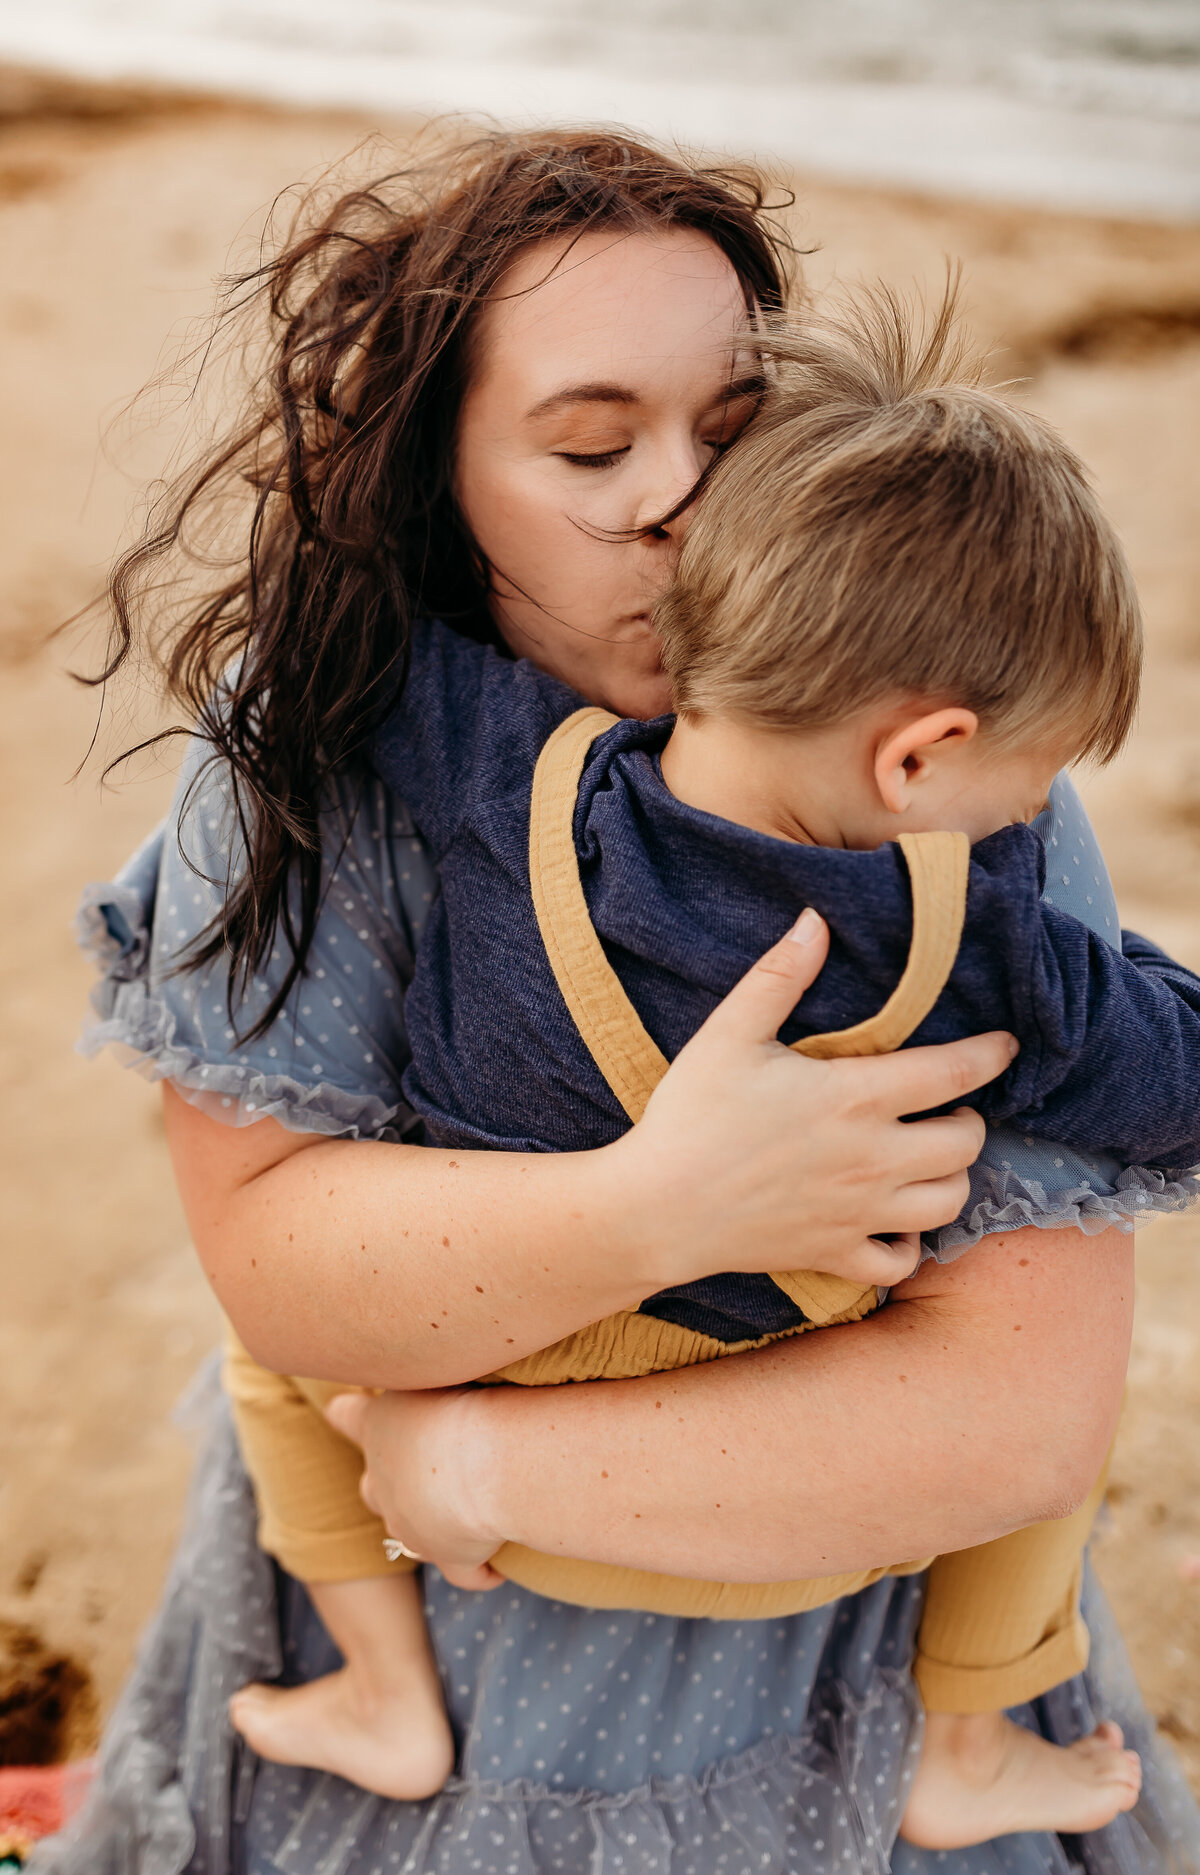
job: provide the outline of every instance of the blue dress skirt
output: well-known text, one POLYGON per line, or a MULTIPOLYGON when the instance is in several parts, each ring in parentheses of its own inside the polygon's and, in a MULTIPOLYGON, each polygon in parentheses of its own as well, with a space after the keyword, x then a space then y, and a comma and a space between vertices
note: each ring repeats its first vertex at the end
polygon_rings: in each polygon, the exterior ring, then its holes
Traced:
MULTIPOLYGON (((574 1609, 506 1585, 490 1594, 463 1593, 425 1570, 428 1621, 461 1751, 456 1775, 430 1802, 386 1802, 331 1776, 260 1762, 230 1731, 227 1697, 248 1679, 308 1680, 338 1662, 303 1590, 257 1549, 255 1507, 218 1385, 210 1372, 189 1406, 202 1441, 188 1519, 162 1604, 105 1738, 101 1778, 89 1808, 69 1832, 40 1846, 29 1875, 588 1875, 934 1875, 1067 1875, 1200 1875, 1200 1813, 1144 1709, 1104 1598, 1089 1578, 1083 1607, 1093 1641, 1089 1670, 1015 1716, 1062 1743, 1113 1717, 1143 1756, 1146 1783, 1137 1811, 1082 1839, 1017 1835, 959 1853, 917 1852, 895 1839, 922 1732, 909 1666, 924 1593, 922 1578, 887 1579, 842 1602, 780 1621, 729 1623, 574 1609)), ((212 912, 215 890, 180 860, 174 827, 147 843, 115 885, 88 893, 83 925, 105 968, 90 1047, 122 1043, 138 1064, 232 1124, 268 1114, 303 1130, 397 1139, 411 1126, 397 1090, 405 1056, 401 989, 436 880, 401 808, 378 787, 331 806, 331 851, 337 852, 310 977, 264 1039, 244 1049, 230 1030, 222 979, 168 974, 172 958, 212 912)), ((957 1223, 928 1240, 931 1254, 951 1258, 995 1231, 1070 1223, 1091 1232, 1191 1202, 1197 1181, 1178 1172, 1097 1163, 996 1132, 974 1173, 971 1199, 957 1223)), ((1061 783, 1045 826, 1055 901, 1117 936, 1112 891, 1073 790, 1061 783)), ((223 878, 227 824, 218 776, 193 793, 180 834, 191 861, 223 878)), ((250 987, 250 1004, 269 993, 270 975, 250 987)))

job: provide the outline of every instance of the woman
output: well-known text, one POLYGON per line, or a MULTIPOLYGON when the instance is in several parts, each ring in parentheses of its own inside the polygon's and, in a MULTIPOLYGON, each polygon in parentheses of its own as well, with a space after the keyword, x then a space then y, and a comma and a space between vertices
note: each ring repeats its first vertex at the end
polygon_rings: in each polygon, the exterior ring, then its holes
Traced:
MULTIPOLYGON (((757 192, 612 137, 488 138, 419 182, 352 198, 266 270, 273 345, 262 410, 182 499, 160 544, 231 474, 259 490, 250 545, 218 594, 186 601, 168 670, 201 726, 171 837, 144 848, 119 886, 92 896, 110 973, 98 1041, 124 1040, 166 1084, 167 1127, 197 1246, 214 1287, 252 1353, 279 1369, 408 1390, 453 1387, 666 1285, 721 1268, 805 1265, 840 1244, 868 1282, 894 1278, 896 1256, 869 1233, 952 1227, 947 1249, 995 1232, 983 1253, 920 1271, 871 1322, 662 1380, 501 1399, 478 1415, 475 1395, 385 1403, 367 1432, 376 1492, 416 1502, 404 1465, 435 1448, 454 1460, 454 1497, 428 1507, 447 1561, 459 1526, 519 1513, 526 1542, 570 1544, 553 1488, 560 1469, 619 1455, 603 1517, 614 1559, 670 1571, 704 1548, 714 1573, 816 1574, 969 1544, 1082 1500, 1111 1433, 1128 1341, 1129 1243, 1105 1224, 1186 1195, 1159 1175, 1022 1158, 1022 1142, 996 1142, 963 1207, 981 1128, 971 1114, 902 1126, 898 1117, 966 1094, 1009 1059, 997 1036, 872 1063, 803 1064, 771 1041, 806 982, 797 956, 772 952, 684 1052, 635 1132, 602 1152, 564 1159, 439 1153, 404 1144, 402 988, 434 880, 402 811, 361 770, 371 724, 402 678, 405 625, 429 609, 565 678, 591 700, 644 716, 667 704, 648 621, 696 483, 754 406, 754 381, 729 370, 730 339, 784 291, 757 192), (722 1462, 721 1516, 672 1492, 676 1441, 722 1462), (997 1501, 988 1450, 1018 1436, 1034 1455, 1018 1501, 997 1501)), ((397 1805, 235 1752, 223 1705, 245 1680, 327 1672, 330 1648, 298 1591, 256 1555, 246 1482, 219 1416, 165 1607, 111 1732, 101 1797, 71 1843, 47 1847, 34 1867, 65 1870, 427 1871, 921 1869, 931 1858, 891 1850, 917 1731, 907 1671, 920 1583, 892 1578, 848 1602, 780 1623, 731 1625, 569 1610, 506 1587, 484 1600, 428 1572, 429 1618, 462 1748, 461 1775, 430 1805, 397 1805)), ((1182 1787, 1151 1757, 1144 1803, 1086 1850, 1095 1870, 1187 1867, 1200 1835, 1182 1787)), ((1137 1696, 1090 1682, 1041 1701, 1036 1720, 1054 1737, 1078 1736, 1103 1711, 1139 1728, 1137 1696)), ((1062 1845, 1030 1837, 939 1861, 958 1870, 1067 1868, 1062 1845)), ((1049 835, 1091 860, 1086 827, 1063 787, 1049 835)), ((154 543, 117 575, 121 622, 154 543)), ((1094 916, 1114 918, 1094 860, 1094 916)))

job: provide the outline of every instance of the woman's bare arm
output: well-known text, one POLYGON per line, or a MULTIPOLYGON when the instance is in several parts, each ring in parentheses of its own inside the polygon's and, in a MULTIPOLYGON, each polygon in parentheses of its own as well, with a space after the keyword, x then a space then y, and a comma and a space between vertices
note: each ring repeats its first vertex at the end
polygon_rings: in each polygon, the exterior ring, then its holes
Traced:
POLYGON ((643 1241, 624 1229, 616 1192, 599 1192, 588 1155, 508 1155, 322 1139, 291 1133, 267 1120, 237 1131, 204 1116, 168 1086, 164 1094, 167 1135, 195 1244, 212 1287, 252 1354, 277 1371, 391 1387, 451 1385, 502 1365, 601 1315, 633 1305, 648 1291, 639 1259, 643 1241))
POLYGON ((784 1580, 846 1572, 974 1545, 1025 1524, 1066 1514, 1083 1501, 1102 1464, 1116 1425, 1128 1351, 1132 1308, 1132 1239, 1116 1230, 1097 1236, 1033 1229, 989 1239, 952 1266, 926 1265, 879 1314, 858 1325, 821 1331, 714 1364, 645 1379, 537 1389, 505 1388, 336 1402, 336 1423, 366 1446, 371 1496, 393 1530, 420 1553, 450 1563, 475 1564, 505 1540, 598 1561, 719 1580, 784 1580))
POLYGON ((908 1126, 898 1117, 960 1098, 1008 1067, 1012 1045, 1006 1036, 985 1036, 872 1061, 811 1062, 779 1046, 773 1037, 825 958, 824 930, 818 943, 778 943, 727 998, 674 1064, 637 1128, 602 1150, 564 1155, 497 1154, 320 1139, 288 1132, 269 1120, 236 1130, 203 1115, 168 1087, 165 1108, 168 1139, 195 1243, 213 1288, 252 1353, 276 1370, 400 1389, 445 1386, 475 1378, 671 1284, 723 1269, 824 1267, 864 1282, 892 1282, 909 1267, 900 1253, 866 1241, 872 1231, 913 1231, 950 1221, 966 1197, 966 1171, 982 1143, 982 1122, 971 1112, 908 1126))

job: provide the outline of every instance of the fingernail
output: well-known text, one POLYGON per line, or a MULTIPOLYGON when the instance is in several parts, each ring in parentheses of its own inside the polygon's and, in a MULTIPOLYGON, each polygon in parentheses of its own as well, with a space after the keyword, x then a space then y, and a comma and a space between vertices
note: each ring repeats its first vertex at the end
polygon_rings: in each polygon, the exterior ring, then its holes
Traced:
POLYGON ((1019 1043, 1015 1037, 1010 1035, 1008 1038, 1008 1049, 1010 1058, 1014 1058, 1019 1053, 1020 1047, 1019 1043))
POLYGON ((806 908, 786 935, 792 941, 802 945, 808 945, 816 939, 821 928, 822 921, 819 915, 811 908, 806 908))

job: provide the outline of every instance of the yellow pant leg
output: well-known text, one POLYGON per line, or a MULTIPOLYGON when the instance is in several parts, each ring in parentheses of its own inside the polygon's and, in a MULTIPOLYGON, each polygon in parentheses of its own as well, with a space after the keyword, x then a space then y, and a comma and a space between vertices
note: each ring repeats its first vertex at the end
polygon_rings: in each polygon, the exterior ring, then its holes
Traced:
POLYGON ((1079 1610, 1083 1555, 1107 1479, 1107 1463, 1086 1503, 1071 1516, 1022 1529, 992 1543, 938 1557, 931 1567, 914 1673, 926 1710, 948 1713, 996 1712, 1028 1701, 1083 1670, 1088 1658, 1089 1638, 1079 1610))
POLYGON ((415 1565, 405 1559, 390 1563, 383 1553, 384 1524, 367 1510, 358 1490, 363 1468, 361 1451, 327 1424, 321 1409, 334 1394, 349 1390, 332 1383, 300 1380, 274 1374, 253 1360, 227 1324, 223 1382, 232 1407, 242 1455, 255 1488, 259 1509, 259 1544, 293 1576, 310 1583, 347 1581, 411 1570, 415 1565))

